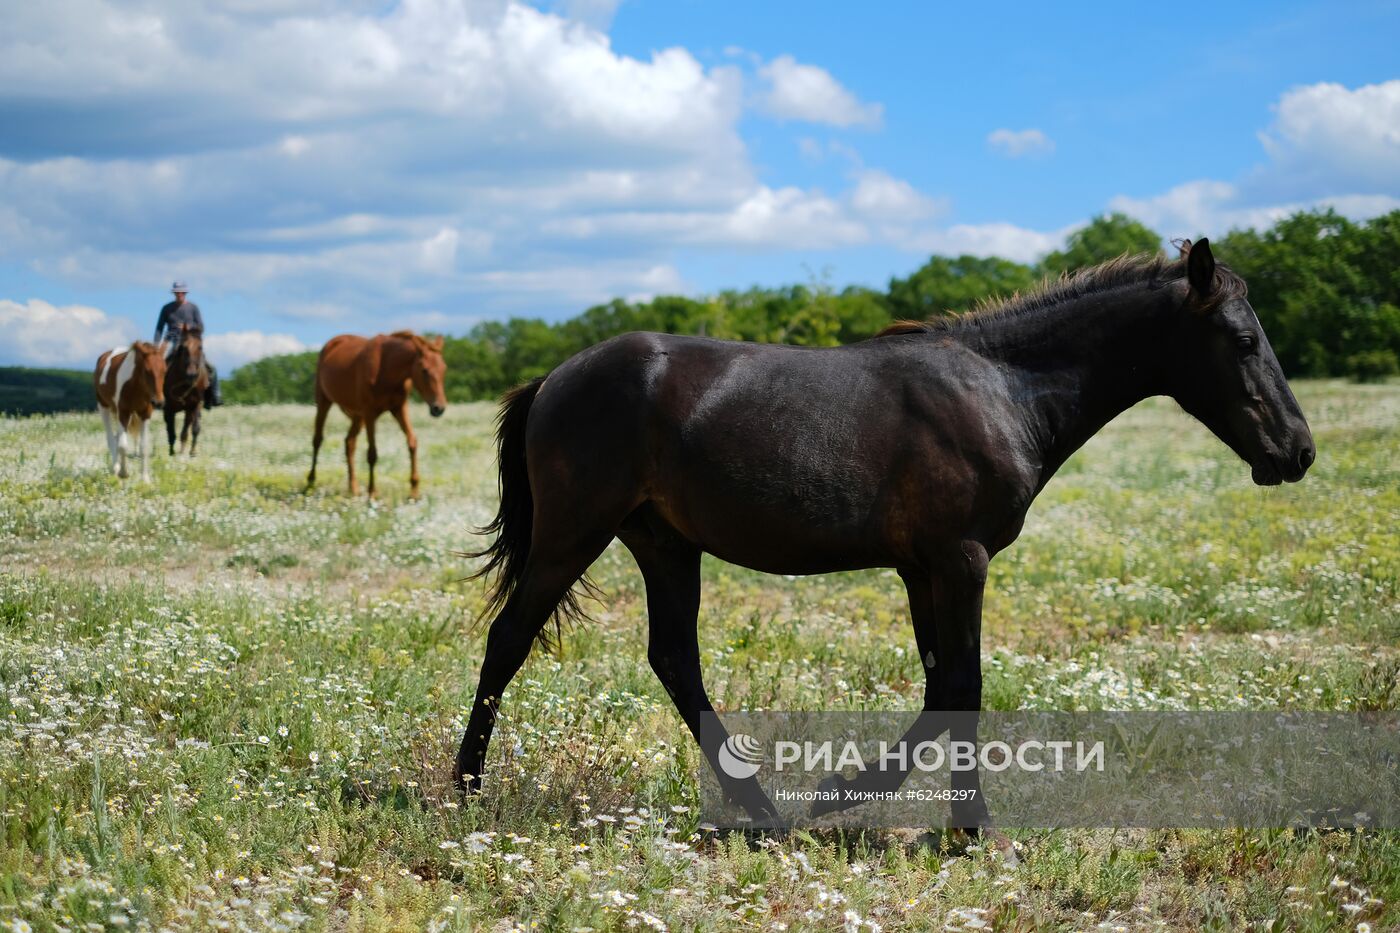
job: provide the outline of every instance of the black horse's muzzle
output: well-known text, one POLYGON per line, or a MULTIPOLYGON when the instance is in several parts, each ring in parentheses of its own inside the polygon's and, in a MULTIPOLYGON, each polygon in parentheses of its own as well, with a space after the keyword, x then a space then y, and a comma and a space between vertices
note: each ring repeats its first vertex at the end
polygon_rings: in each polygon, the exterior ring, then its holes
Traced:
POLYGON ((1272 486, 1282 482, 1295 483, 1302 480, 1316 458, 1315 448, 1310 439, 1295 448, 1291 454, 1268 455, 1252 466, 1252 479, 1257 485, 1272 486))
POLYGON ((1301 445, 1294 453, 1288 466, 1288 470, 1283 471, 1283 479, 1288 482, 1296 482, 1302 479, 1310 467, 1315 462, 1316 454, 1315 448, 1310 441, 1301 445))

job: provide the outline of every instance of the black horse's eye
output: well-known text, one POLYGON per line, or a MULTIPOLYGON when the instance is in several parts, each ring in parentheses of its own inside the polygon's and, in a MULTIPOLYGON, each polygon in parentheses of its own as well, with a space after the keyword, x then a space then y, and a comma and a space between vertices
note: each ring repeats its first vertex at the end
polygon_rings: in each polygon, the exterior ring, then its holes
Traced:
POLYGON ((1236 339, 1236 344, 1239 350, 1243 355, 1251 352, 1257 347, 1257 341, 1254 335, 1250 334, 1241 334, 1236 339))

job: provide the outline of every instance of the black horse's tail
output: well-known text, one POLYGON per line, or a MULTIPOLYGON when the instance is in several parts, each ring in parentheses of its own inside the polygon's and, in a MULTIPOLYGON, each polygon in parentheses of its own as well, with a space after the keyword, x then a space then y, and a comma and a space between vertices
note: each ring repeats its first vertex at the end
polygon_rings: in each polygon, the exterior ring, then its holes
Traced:
MULTIPOLYGON (((497 419, 500 507, 494 519, 476 533, 495 536, 493 542, 483 550, 466 555, 474 558, 487 557, 486 563, 470 577, 474 579, 495 575, 482 615, 481 620, 500 614, 522 579, 532 542, 534 502, 527 469, 525 439, 529 411, 545 378, 538 378, 506 392, 497 419)), ((541 629, 540 640, 547 648, 558 642, 562 618, 575 619, 585 617, 572 588, 562 599, 555 611, 552 637, 548 627, 541 629)), ((586 591, 591 589, 591 584, 586 578, 581 581, 586 591)))

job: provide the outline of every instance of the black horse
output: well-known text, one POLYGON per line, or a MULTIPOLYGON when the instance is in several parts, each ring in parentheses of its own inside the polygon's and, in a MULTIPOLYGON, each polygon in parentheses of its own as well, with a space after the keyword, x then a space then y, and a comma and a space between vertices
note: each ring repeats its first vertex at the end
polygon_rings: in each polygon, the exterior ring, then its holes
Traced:
MULTIPOLYGON (((927 322, 901 322, 871 340, 840 348, 813 349, 644 333, 624 335, 592 347, 505 397, 498 424, 501 502, 482 574, 496 572, 490 627, 478 689, 456 764, 456 776, 466 790, 479 787, 498 702, 551 618, 578 612, 572 588, 615 536, 633 553, 645 580, 649 620, 649 660, 731 799, 770 825, 776 812, 755 778, 735 781, 714 765, 723 736, 700 728, 701 713, 712 708, 702 682, 697 634, 702 551, 753 569, 785 575, 893 567, 905 582, 920 659, 927 656, 925 710, 974 711, 981 709, 980 626, 989 560, 1016 539, 1033 499, 1070 455, 1115 416, 1148 396, 1169 395, 1248 462, 1258 485, 1300 480, 1315 458, 1311 433, 1237 276, 1215 262, 1207 240, 1182 245, 1182 258, 1121 258, 973 313, 927 322)), ((976 830, 990 824, 981 793, 953 808, 953 825, 976 830)), ((977 787, 976 771, 961 772, 963 784, 977 787)))
POLYGON ((182 323, 179 345, 167 364, 164 385, 166 403, 164 411, 170 456, 176 455, 176 421, 178 413, 183 412, 186 417, 179 435, 181 453, 188 440, 190 457, 195 455, 201 428, 201 417, 206 389, 209 385, 209 373, 205 362, 202 344, 202 330, 182 323))

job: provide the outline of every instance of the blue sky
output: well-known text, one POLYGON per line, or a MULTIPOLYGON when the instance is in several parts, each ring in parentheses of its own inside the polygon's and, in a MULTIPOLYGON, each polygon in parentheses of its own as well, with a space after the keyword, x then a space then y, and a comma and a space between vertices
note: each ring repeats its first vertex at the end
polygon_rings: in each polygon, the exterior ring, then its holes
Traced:
POLYGON ((188 278, 207 319, 212 354, 228 367, 265 354, 315 346, 334 333, 414 327, 460 334, 478 320, 524 314, 559 320, 605 299, 811 280, 882 286, 937 252, 1037 258, 1097 212, 1122 209, 1167 236, 1215 235, 1324 203, 1360 219, 1400 205, 1400 3, 1250 3, 1191 6, 739 3, 692 0, 551 0, 532 6, 501 0, 224 0, 71 0, 10 8, 0 47, 0 363, 81 366, 111 345, 148 334, 171 278, 188 278))

